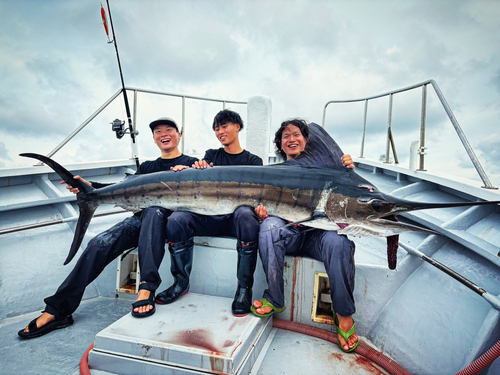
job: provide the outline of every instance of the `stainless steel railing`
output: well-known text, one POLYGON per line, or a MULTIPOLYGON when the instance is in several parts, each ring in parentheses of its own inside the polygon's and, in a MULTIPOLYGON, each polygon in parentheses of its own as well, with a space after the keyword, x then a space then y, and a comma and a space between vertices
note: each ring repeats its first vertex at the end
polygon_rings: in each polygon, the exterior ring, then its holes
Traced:
MULTIPOLYGON (((182 113, 181 132, 183 132, 185 127, 185 113, 186 99, 190 99, 197 100, 222 103, 222 108, 225 109, 227 103, 234 104, 246 104, 248 102, 204 97, 158 91, 131 87, 126 87, 125 90, 133 91, 134 95, 133 110, 133 127, 136 131, 137 101, 137 97, 138 93, 143 93, 166 96, 182 98, 182 113)), ((63 147, 81 131, 122 93, 122 88, 114 94, 100 107, 76 129, 47 155, 47 157, 51 157, 63 147)), ((137 156, 137 144, 132 142, 131 143, 133 157, 137 156)), ((184 152, 184 136, 181 139, 181 152, 184 152)), ((41 162, 36 165, 41 165, 44 163, 41 162)))
POLYGON ((491 183, 474 152, 439 87, 433 79, 424 82, 378 95, 359 99, 343 100, 336 100, 327 102, 324 107, 323 112, 322 126, 325 126, 326 113, 327 107, 331 104, 339 104, 365 101, 364 112, 364 118, 360 157, 364 158, 364 146, 366 130, 368 106, 368 101, 382 97, 389 96, 388 126, 386 147, 385 162, 390 163, 389 147, 392 147, 395 163, 399 163, 392 134, 392 113, 393 95, 396 94, 422 87, 421 123, 420 130, 420 146, 418 151, 419 157, 419 170, 424 172, 425 142, 426 108, 427 102, 427 85, 431 84, 433 88, 464 147, 475 168, 484 184, 483 188, 496 189, 491 183))

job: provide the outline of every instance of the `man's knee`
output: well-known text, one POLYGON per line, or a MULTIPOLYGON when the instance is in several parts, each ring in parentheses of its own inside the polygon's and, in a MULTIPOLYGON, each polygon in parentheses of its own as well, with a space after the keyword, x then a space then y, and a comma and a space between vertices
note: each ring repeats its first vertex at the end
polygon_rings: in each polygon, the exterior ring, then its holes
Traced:
POLYGON ((248 206, 239 206, 234 212, 234 217, 239 219, 240 218, 242 219, 247 218, 256 217, 255 211, 252 207, 248 206))
POLYGON ((265 232, 282 227, 285 225, 285 221, 283 219, 276 217, 267 217, 260 225, 260 231, 261 233, 265 232))
POLYGON ((254 209, 248 206, 243 206, 236 209, 234 213, 233 220, 233 226, 234 224, 233 232, 237 235, 238 239, 246 242, 256 241, 258 237, 259 229, 259 221, 254 211, 254 209))
POLYGON ((155 221, 158 220, 165 220, 165 218, 169 216, 169 212, 167 209, 157 206, 152 206, 147 208, 142 212, 142 213, 141 217, 143 221, 146 220, 151 219, 155 221))
POLYGON ((167 225, 168 227, 173 226, 180 226, 182 227, 187 225, 192 222, 192 217, 191 213, 183 211, 176 211, 172 213, 168 219, 167 225))
POLYGON ((185 240, 192 235, 190 228, 193 224, 193 218, 191 213, 182 211, 175 211, 168 217, 167 222, 167 235, 168 241, 172 241, 177 242, 183 240, 185 240))

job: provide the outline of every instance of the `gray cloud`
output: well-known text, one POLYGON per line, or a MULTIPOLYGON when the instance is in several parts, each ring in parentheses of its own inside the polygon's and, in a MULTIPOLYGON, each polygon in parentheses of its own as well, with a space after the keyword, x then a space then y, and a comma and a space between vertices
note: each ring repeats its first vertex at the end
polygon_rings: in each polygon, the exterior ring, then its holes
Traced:
MULTIPOLYGON (((62 136, 71 132, 76 124, 67 117, 63 112, 51 113, 41 105, 20 105, 21 109, 14 111, 0 113, 0 129, 4 132, 13 133, 19 136, 30 136, 42 139, 56 135, 62 136)), ((3 108, 2 103, 0 103, 0 110, 3 108)))

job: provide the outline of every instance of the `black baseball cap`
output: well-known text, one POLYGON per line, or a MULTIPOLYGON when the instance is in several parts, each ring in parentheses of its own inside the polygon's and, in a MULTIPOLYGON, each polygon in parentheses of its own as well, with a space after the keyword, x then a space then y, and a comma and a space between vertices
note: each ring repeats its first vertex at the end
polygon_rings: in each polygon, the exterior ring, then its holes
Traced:
POLYGON ((150 123, 149 126, 153 132, 154 130, 154 128, 159 125, 166 125, 171 126, 175 128, 178 133, 179 131, 178 127, 176 123, 173 119, 166 117, 162 117, 150 123))

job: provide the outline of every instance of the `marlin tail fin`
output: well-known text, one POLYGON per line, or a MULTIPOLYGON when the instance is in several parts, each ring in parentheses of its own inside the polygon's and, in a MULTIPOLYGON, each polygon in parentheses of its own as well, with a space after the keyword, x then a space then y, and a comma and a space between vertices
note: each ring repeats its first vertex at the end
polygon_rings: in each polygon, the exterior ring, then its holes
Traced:
MULTIPOLYGON (((78 199, 79 198, 77 195, 77 203, 80 209, 78 222, 75 230, 75 234, 71 246, 69 253, 64 263, 64 265, 68 264, 73 258, 76 254, 82 242, 93 215, 99 204, 97 203, 87 201, 78 199)), ((80 195, 81 193, 77 194, 80 195)))
POLYGON ((32 153, 24 153, 19 156, 34 158, 41 161, 50 167, 68 184, 79 189, 81 191, 77 195, 77 203, 80 210, 79 217, 74 236, 69 253, 64 263, 64 265, 68 264, 76 254, 82 242, 93 215, 99 204, 99 203, 92 201, 87 198, 88 194, 93 192, 95 189, 79 180, 74 178, 74 177, 69 171, 53 160, 45 156, 32 153))
POLYGON ((69 171, 53 160, 43 155, 32 153, 24 153, 19 156, 34 158, 41 161, 53 169, 64 181, 67 184, 77 188, 82 192, 89 193, 95 190, 95 189, 79 180, 75 179, 73 175, 69 171))

